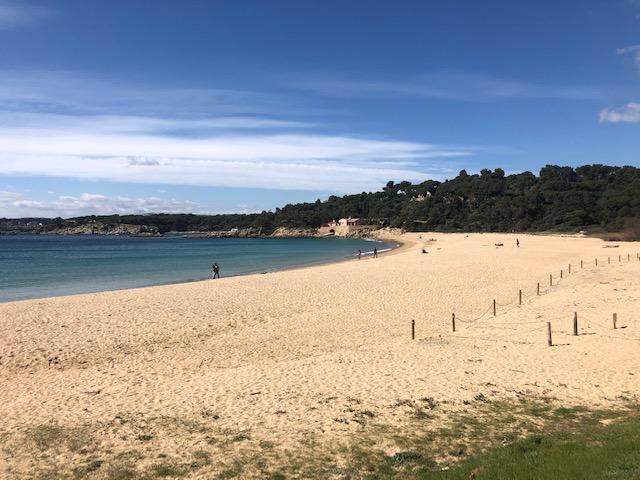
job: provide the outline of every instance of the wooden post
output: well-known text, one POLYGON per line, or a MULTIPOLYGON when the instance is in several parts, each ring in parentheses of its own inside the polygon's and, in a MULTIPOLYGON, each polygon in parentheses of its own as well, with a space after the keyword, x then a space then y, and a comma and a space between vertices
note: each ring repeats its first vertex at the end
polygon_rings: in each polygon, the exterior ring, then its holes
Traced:
POLYGON ((412 320, 411 323, 411 337, 413 341, 415 338, 415 320, 412 320))
POLYGON ((560 277, 562 280, 563 276, 563 270, 560 270, 560 277))
POLYGON ((617 329, 617 313, 613 313, 613 329, 617 329))
POLYGON ((630 254, 628 254, 628 261, 630 261, 630 254))
POLYGON ((619 263, 621 263, 621 255, 619 255, 619 263))
POLYGON ((493 303, 493 316, 496 316, 496 301, 494 298, 493 303))
POLYGON ((539 297, 540 293, 540 284, 538 281, 537 286, 537 294, 539 297))
POLYGON ((571 274, 571 264, 569 264, 568 267, 568 273, 571 274))
POLYGON ((453 313, 452 316, 452 331, 455 332, 456 330, 456 324, 455 317, 455 313, 453 313))
POLYGON ((610 257, 608 257, 608 264, 610 264, 610 257))
POLYGON ((574 312, 573 327, 573 334, 574 336, 578 336, 578 319, 577 312, 574 312))
POLYGON ((520 288, 519 293, 519 305, 522 305, 522 291, 520 288))
POLYGON ((595 266, 598 266, 598 260, 596 257, 595 262, 595 266))
POLYGON ((581 260, 581 269, 583 269, 583 260, 581 260))
POLYGON ((551 286, 553 285, 552 280, 553 282, 553 277, 551 273, 549 276, 549 285, 551 286))
POLYGON ((552 337, 551 322, 547 322, 547 337, 548 345, 550 348, 553 344, 552 343, 552 337))

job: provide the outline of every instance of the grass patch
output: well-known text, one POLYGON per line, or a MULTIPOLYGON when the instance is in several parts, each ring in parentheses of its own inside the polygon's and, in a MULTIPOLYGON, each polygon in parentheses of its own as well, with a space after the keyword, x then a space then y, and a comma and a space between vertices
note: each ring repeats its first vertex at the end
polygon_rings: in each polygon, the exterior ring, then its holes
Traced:
POLYGON ((493 480, 522 479, 526 480, 565 479, 640 479, 640 409, 635 405, 629 405, 626 411, 599 410, 589 409, 583 406, 559 407, 550 399, 512 403, 475 398, 478 408, 455 415, 445 427, 429 431, 427 422, 421 422, 424 428, 421 432, 418 418, 404 434, 397 432, 391 436, 397 449, 395 453, 385 453, 371 441, 352 446, 346 456, 348 465, 343 473, 349 477, 376 480, 399 478, 425 480, 489 479, 493 480))
POLYGON ((43 452, 50 450, 58 451, 65 448, 74 453, 85 454, 89 452, 93 446, 94 442, 93 438, 84 430, 79 428, 65 428, 55 424, 44 424, 29 429, 25 434, 25 443, 36 450, 43 452))
POLYGON ((28 442, 34 445, 38 450, 47 450, 55 446, 57 446, 66 439, 67 434, 66 430, 59 426, 54 424, 48 424, 46 425, 40 425, 29 430, 26 435, 28 442))
MULTIPOLYGON (((581 406, 563 407, 549 397, 538 400, 523 399, 513 403, 476 395, 469 410, 452 414, 445 426, 437 427, 430 421, 429 403, 425 398, 417 402, 400 399, 392 407, 408 407, 415 414, 407 416, 407 426, 374 425, 354 440, 330 450, 309 452, 293 452, 286 465, 280 464, 273 472, 294 478, 343 478, 380 480, 401 478, 420 480, 443 479, 541 479, 640 478, 640 471, 635 471, 640 462, 640 420, 635 416, 640 410, 636 405, 629 404, 625 410, 597 410, 581 406), (605 451, 600 455, 590 459, 588 450, 626 433, 616 430, 624 424, 635 431, 620 449, 620 455, 616 458, 605 451), (605 464, 602 469, 594 468, 597 475, 584 475, 592 461, 605 464), (564 465, 565 457, 573 459, 574 466, 564 465), (563 470, 556 470, 561 463, 563 470)), ((606 448, 618 449, 614 443, 606 448)))
POLYGON ((581 431, 556 432, 550 435, 533 435, 507 446, 495 448, 466 460, 449 470, 443 471, 424 470, 416 474, 415 478, 422 480, 466 480, 470 478, 501 480, 513 479, 528 480, 561 479, 565 480, 636 479, 640 478, 640 418, 634 415, 607 426, 591 425, 581 431))
POLYGON ((159 478, 172 477, 180 477, 186 475, 186 470, 178 466, 168 463, 161 463, 155 465, 151 467, 150 472, 150 476, 159 478))
POLYGON ((113 446, 101 444, 83 428, 64 428, 54 424, 46 424, 27 430, 17 443, 4 447, 7 454, 16 450, 32 456, 45 467, 35 471, 37 480, 119 480, 177 478, 196 476, 200 478, 308 478, 321 479, 338 478, 379 480, 396 478, 420 480, 493 479, 640 479, 640 407, 630 400, 619 410, 591 409, 584 406, 565 406, 551 398, 531 399, 522 395, 515 401, 507 401, 478 394, 470 397, 470 406, 448 410, 446 403, 425 397, 416 400, 400 399, 387 405, 400 421, 395 424, 379 421, 382 413, 366 409, 354 401, 344 411, 344 423, 359 422, 358 433, 333 443, 318 442, 314 437, 305 438, 291 451, 268 440, 254 437, 250 432, 216 427, 206 428, 198 421, 190 422, 162 416, 161 420, 182 436, 188 435, 202 446, 184 455, 174 451, 160 452, 153 444, 165 434, 155 424, 151 436, 149 428, 131 427, 126 438, 139 442, 140 450, 113 451, 113 446))
POLYGON ((87 463, 73 469, 74 477, 79 478, 84 478, 93 472, 99 470, 104 462, 101 460, 97 459, 95 460, 91 460, 87 463))
POLYGON ((560 407, 555 409, 554 414, 558 417, 562 418, 573 419, 579 416, 579 415, 588 411, 587 407, 579 406, 573 407, 560 407))
POLYGON ((126 465, 113 465, 108 468, 107 473, 107 478, 110 480, 132 480, 137 478, 137 473, 135 469, 130 466, 126 465))

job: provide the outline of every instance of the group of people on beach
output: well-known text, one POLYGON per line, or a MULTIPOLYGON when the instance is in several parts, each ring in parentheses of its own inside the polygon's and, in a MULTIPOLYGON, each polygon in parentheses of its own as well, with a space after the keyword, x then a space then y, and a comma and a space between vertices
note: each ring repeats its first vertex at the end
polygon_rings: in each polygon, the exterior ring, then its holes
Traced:
MULTIPOLYGON (((359 261, 362 257, 363 253, 361 249, 359 249, 357 254, 356 255, 359 261)), ((378 257, 378 253, 377 248, 374 248, 373 252, 373 258, 377 258, 378 257)))
MULTIPOLYGON (((218 264, 217 263, 213 263, 212 268, 212 279, 220 278, 220 268, 218 264)), ((373 258, 377 258, 378 256, 378 251, 375 247, 372 253, 373 258)), ((357 254, 357 258, 360 260, 363 254, 362 250, 360 249, 359 249, 357 254)))
MULTIPOLYGON (((215 262, 212 266, 212 279, 220 278, 220 266, 215 262)), ((356 255, 359 261, 363 255, 362 249, 359 249, 356 255)), ((377 248, 374 248, 372 255, 373 259, 378 257, 378 252, 377 248)), ((516 246, 519 247, 520 245, 519 239, 516 239, 516 246)), ((425 254, 428 253, 425 248, 423 248, 421 253, 425 254)))

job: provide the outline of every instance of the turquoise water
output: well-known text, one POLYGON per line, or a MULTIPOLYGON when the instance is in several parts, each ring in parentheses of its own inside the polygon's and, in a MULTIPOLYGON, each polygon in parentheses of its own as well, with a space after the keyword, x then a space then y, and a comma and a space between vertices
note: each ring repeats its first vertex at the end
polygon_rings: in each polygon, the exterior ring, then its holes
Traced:
POLYGON ((197 280, 209 277, 212 263, 216 262, 221 266, 221 277, 270 271, 337 260, 353 257, 359 248, 364 252, 387 249, 391 245, 361 239, 313 238, 280 239, 266 238, 219 238, 88 236, 53 236, 19 235, 15 236, 0 236, 0 302, 71 294, 104 291, 197 280))

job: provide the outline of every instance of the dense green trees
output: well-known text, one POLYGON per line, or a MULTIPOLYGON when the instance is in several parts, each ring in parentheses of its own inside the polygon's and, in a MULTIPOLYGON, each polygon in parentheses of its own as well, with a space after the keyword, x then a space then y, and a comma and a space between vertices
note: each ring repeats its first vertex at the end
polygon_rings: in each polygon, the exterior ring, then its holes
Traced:
MULTIPOLYGON (((204 216, 188 214, 119 215, 97 217, 93 216, 73 219, 75 225, 98 220, 103 223, 122 223, 155 226, 161 232, 227 230, 234 228, 250 228, 268 234, 278 227, 318 227, 330 220, 348 216, 364 218, 370 223, 383 226, 398 227, 413 231, 570 231, 595 227, 605 230, 623 230, 630 222, 640 224, 640 169, 633 167, 615 167, 600 165, 588 165, 576 168, 547 165, 537 177, 530 172, 508 175, 500 168, 493 171, 484 169, 478 174, 470 175, 464 170, 454 179, 443 182, 430 180, 416 185, 406 181, 398 183, 389 182, 378 192, 329 197, 325 202, 319 201, 287 205, 272 212, 204 216)), ((70 221, 38 219, 44 230, 57 228, 70 221)), ((7 230, 7 221, 0 220, 0 230, 7 230)))

